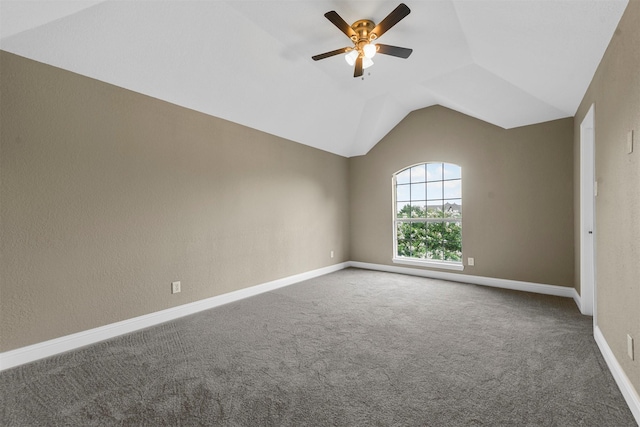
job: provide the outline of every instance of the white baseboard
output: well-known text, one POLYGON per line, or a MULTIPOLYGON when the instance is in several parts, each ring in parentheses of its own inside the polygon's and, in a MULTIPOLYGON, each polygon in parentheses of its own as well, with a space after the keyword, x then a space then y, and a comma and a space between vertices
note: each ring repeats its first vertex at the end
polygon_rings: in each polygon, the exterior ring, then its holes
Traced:
POLYGON ((597 324, 594 328, 594 338, 617 384, 629 407, 637 423, 640 427, 640 397, 619 363, 613 353, 597 324))
POLYGON ((593 316, 593 313, 589 312, 587 312, 586 307, 583 306, 580 294, 579 294, 575 288, 572 288, 572 297, 574 301, 581 313, 581 314, 586 315, 593 316))
POLYGON ((188 315, 255 295, 350 267, 390 272, 482 285, 572 298, 580 308, 580 297, 574 288, 476 276, 453 273, 350 261, 254 286, 225 294, 122 321, 2 353, 0 353, 0 371, 105 340, 179 318, 188 315))
MULTIPOLYGON (((580 309, 580 297, 574 288, 461 274, 350 261, 284 278, 172 308, 96 328, 6 352, 0 354, 0 371, 92 344, 222 305, 300 282, 350 267, 419 276, 536 293, 573 298, 580 309)), ((594 326, 594 338, 602 354, 636 421, 640 424, 640 397, 615 357, 599 328, 594 326)))
POLYGON ((0 371, 92 344, 192 314, 276 289, 343 269, 347 267, 349 263, 345 262, 272 281, 213 297, 156 312, 54 339, 9 351, 0 354, 0 371))
POLYGON ((430 278, 446 280, 500 288, 564 297, 573 298, 580 308, 579 297, 575 289, 568 287, 527 282, 503 279, 469 275, 457 273, 418 269, 377 264, 350 261, 348 264, 352 267, 373 270, 404 274, 430 278))

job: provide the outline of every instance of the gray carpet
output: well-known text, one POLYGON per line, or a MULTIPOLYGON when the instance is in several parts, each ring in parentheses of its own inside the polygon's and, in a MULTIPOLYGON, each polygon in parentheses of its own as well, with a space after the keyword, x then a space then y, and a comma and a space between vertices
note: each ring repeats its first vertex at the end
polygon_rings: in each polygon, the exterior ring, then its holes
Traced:
POLYGON ((237 426, 635 426, 636 424, 592 338, 592 318, 579 315, 573 300, 365 270, 348 269, 47 359, 0 373, 1 422, 3 426, 90 426, 97 425, 154 426, 230 425, 237 426))

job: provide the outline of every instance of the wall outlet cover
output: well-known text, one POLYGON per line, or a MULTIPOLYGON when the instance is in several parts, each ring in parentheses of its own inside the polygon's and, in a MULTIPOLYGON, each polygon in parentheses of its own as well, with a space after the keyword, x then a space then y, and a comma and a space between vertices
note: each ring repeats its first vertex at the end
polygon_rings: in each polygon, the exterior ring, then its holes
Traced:
POLYGON ((171 283, 172 287, 171 288, 172 294, 179 293, 181 292, 181 283, 180 281, 176 281, 171 283))

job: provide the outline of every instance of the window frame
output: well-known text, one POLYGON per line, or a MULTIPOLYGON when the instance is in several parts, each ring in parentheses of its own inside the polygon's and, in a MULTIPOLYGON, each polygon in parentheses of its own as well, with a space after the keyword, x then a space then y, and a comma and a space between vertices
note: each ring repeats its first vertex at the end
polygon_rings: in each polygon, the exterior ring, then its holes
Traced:
MULTIPOLYGON (((431 223, 458 223, 460 226, 460 238, 462 247, 462 225, 463 217, 455 219, 443 217, 441 218, 398 218, 397 183, 397 178, 400 174, 417 166, 424 165, 426 170, 428 164, 441 164, 444 170, 445 165, 449 164, 460 168, 460 195, 459 199, 462 206, 462 169, 459 165, 442 161, 427 161, 417 163, 404 167, 396 172, 392 176, 392 224, 393 234, 392 261, 393 263, 452 270, 464 270, 463 256, 461 247, 461 261, 455 261, 442 260, 412 257, 398 256, 398 223, 409 223, 416 222, 428 224, 431 223)), ((441 180, 435 181, 428 181, 425 175, 425 185, 429 182, 444 182, 457 180, 459 178, 444 180, 444 172, 441 180)), ((442 202, 443 209, 448 200, 443 193, 439 200, 442 202)), ((428 198, 424 205, 428 206, 428 198)), ((413 202, 410 197, 409 203, 413 202)), ((408 185, 412 184, 410 179, 408 185)))

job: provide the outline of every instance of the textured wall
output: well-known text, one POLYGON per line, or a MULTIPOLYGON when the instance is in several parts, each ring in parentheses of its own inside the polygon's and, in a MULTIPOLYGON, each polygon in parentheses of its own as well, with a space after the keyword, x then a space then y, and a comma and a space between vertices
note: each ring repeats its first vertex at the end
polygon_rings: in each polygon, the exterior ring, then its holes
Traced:
POLYGON ((16 56, 1 51, 1 254, 0 351, 5 351, 348 260, 348 160, 263 133, 16 56), (182 294, 170 295, 170 281, 182 280, 182 294), (335 250, 335 258, 330 260, 329 251, 335 250))
MULTIPOLYGON (((598 195, 596 199, 596 310, 597 322, 614 354, 636 389, 640 391, 640 1, 633 0, 629 3, 611 42, 575 117, 575 163, 579 167, 579 127, 591 105, 595 104, 596 179, 598 183, 598 195), (636 359, 632 362, 627 356, 626 334, 635 338, 636 359), (627 134, 632 129, 635 133, 633 154, 627 154, 626 147, 627 134)), ((579 210, 576 208, 576 223, 579 223, 579 210)), ((579 266, 579 251, 576 251, 576 262, 579 266)), ((581 243, 576 235, 576 249, 581 243)), ((579 179, 575 189, 579 192, 579 179)))
POLYGON ((458 164, 462 167, 463 208, 463 258, 475 257, 475 267, 465 266, 464 274, 566 286, 574 285, 573 230, 573 120, 565 119, 508 130, 500 128, 442 107, 429 107, 410 114, 365 156, 350 158, 351 207, 350 211, 351 259, 355 261, 392 265, 392 174, 405 167, 419 162, 440 161, 458 164))

